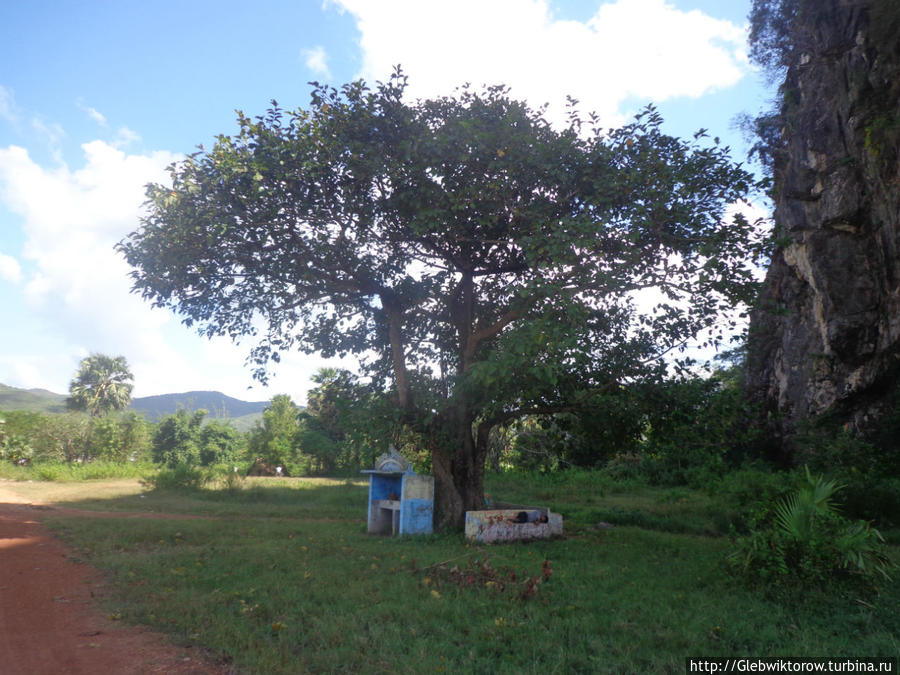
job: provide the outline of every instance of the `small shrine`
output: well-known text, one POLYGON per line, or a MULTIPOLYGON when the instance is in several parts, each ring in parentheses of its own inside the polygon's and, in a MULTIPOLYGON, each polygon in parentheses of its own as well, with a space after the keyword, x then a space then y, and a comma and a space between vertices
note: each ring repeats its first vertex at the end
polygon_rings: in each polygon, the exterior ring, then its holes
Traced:
POLYGON ((377 458, 374 469, 361 471, 370 476, 368 504, 368 533, 396 536, 407 534, 429 534, 433 533, 434 481, 432 476, 417 475, 401 455, 392 446, 387 453, 383 454, 377 458))

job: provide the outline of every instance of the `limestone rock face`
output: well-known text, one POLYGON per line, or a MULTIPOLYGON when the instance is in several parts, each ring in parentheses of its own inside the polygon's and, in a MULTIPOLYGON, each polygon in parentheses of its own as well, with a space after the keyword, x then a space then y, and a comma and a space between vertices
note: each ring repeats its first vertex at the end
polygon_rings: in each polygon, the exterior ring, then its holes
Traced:
POLYGON ((775 158, 775 219, 778 242, 764 285, 761 304, 751 321, 746 380, 750 393, 765 405, 776 433, 788 442, 801 419, 836 410, 846 414, 847 420, 858 424, 877 409, 877 392, 900 373, 900 177, 898 155, 900 135, 900 35, 880 37, 877 22, 894 13, 893 0, 813 0, 816 8, 794 32, 800 48, 785 80, 781 114, 785 147, 775 158))

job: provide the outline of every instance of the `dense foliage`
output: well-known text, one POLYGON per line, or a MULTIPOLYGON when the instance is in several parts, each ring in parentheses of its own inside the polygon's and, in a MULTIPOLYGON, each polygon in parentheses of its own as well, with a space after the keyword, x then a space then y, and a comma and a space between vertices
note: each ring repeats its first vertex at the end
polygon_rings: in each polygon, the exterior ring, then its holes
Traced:
POLYGON ((267 465, 273 467, 296 464, 299 458, 297 443, 297 436, 299 432, 299 409, 288 395, 276 395, 264 412, 262 422, 256 425, 249 437, 249 450, 254 459, 259 459, 267 465))
MULTIPOLYGON (((758 65, 764 68, 772 82, 780 82, 789 66, 800 61, 799 55, 812 51, 810 47, 816 43, 816 32, 820 25, 835 21, 835 8, 832 3, 819 0, 753 0, 749 19, 750 25, 749 42, 751 59, 758 65)), ((894 0, 866 0, 857 3, 859 10, 869 14, 870 38, 878 50, 884 52, 893 52, 900 49, 896 38, 900 25, 900 8, 894 0)))
POLYGON ((150 451, 149 424, 144 418, 130 411, 96 420, 79 413, 56 414, 21 411, 0 412, 0 460, 7 460, 19 465, 53 462, 83 462, 101 460, 118 462, 147 460, 150 451))
POLYGON ((301 415, 301 426, 298 441, 303 453, 309 456, 313 463, 312 470, 316 473, 328 474, 340 469, 354 469, 373 466, 378 450, 392 443, 400 447, 396 433, 399 429, 387 398, 368 386, 363 385, 352 372, 324 367, 312 379, 318 385, 307 393, 307 407, 301 415))
POLYGON ((176 413, 165 417, 156 425, 152 445, 153 459, 156 463, 172 468, 182 465, 197 466, 208 466, 216 464, 225 464, 242 460, 247 440, 230 424, 216 420, 206 420, 207 410, 201 410, 190 413, 180 408, 176 413))

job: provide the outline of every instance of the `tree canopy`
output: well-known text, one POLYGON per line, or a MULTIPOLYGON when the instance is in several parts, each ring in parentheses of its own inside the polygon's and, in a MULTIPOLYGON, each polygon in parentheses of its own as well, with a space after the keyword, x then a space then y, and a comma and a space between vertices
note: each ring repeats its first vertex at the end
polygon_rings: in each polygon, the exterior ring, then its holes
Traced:
POLYGON ((309 108, 286 112, 276 105, 256 120, 239 114, 239 131, 171 166, 171 185, 148 186, 149 215, 118 247, 133 267, 134 289, 156 305, 172 308, 203 333, 255 341, 249 357, 260 380, 284 351, 296 349, 325 356, 357 354, 376 387, 391 385, 397 412, 431 450, 442 524, 460 523, 465 510, 482 506, 484 460, 490 428, 524 414, 565 410, 589 402, 592 394, 663 373, 664 359, 701 333, 711 342, 721 338, 721 312, 753 296, 751 264, 758 247, 750 222, 726 210, 753 189, 753 177, 729 159, 728 149, 704 140, 702 132, 686 141, 663 134, 661 118, 651 106, 620 129, 606 130, 579 114, 573 100, 566 128, 555 129, 538 110, 510 98, 505 87, 461 88, 452 96, 410 103, 404 100, 405 77, 399 72, 373 89, 358 81, 337 89, 315 85, 309 108))
POLYGON ((113 357, 101 354, 92 354, 80 361, 79 368, 69 386, 70 395, 66 402, 69 409, 88 411, 92 417, 98 417, 111 411, 124 409, 130 403, 133 386, 133 376, 129 369, 126 358, 122 356, 113 357))

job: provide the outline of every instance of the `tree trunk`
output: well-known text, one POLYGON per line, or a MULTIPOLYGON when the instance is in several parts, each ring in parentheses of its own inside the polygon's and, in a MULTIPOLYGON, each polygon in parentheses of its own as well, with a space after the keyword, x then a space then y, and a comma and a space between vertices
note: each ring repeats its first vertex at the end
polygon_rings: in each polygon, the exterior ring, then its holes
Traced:
POLYGON ((476 441, 472 434, 472 414, 465 410, 447 421, 456 428, 444 428, 445 434, 437 433, 438 438, 454 439, 452 443, 442 443, 436 440, 431 450, 435 482, 435 493, 436 529, 462 529, 465 521, 465 511, 484 509, 484 478, 486 449, 486 438, 476 441))

